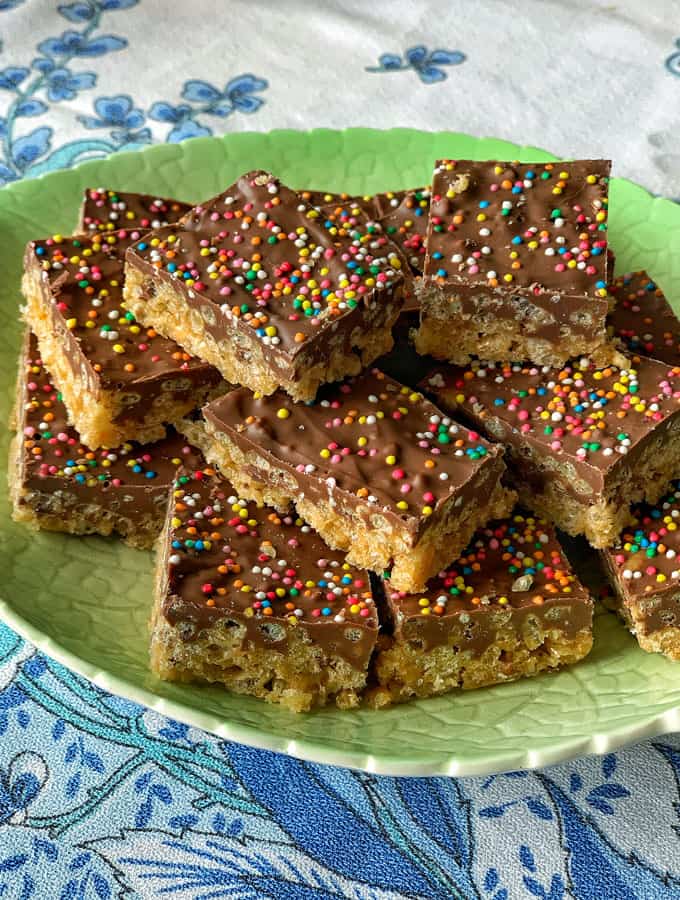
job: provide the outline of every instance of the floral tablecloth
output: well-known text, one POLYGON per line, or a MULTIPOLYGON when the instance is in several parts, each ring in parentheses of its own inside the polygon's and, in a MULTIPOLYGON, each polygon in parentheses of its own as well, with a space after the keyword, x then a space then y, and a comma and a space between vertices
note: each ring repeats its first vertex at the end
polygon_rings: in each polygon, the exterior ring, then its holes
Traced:
MULTIPOLYGON (((599 759, 585 759, 543 771, 466 779, 394 779, 308 764, 216 739, 101 691, 33 649, 7 628, 0 625, 0 898, 305 898, 483 898, 487 900, 590 898, 597 900, 680 897, 680 735, 665 736, 599 759)), ((614 156, 618 172, 661 194, 680 196, 680 19, 676 0, 602 2, 598 0, 435 2, 319 2, 116 0, 0 0, 0 185, 121 149, 232 130, 355 125, 443 128, 497 136, 566 154, 614 156)))

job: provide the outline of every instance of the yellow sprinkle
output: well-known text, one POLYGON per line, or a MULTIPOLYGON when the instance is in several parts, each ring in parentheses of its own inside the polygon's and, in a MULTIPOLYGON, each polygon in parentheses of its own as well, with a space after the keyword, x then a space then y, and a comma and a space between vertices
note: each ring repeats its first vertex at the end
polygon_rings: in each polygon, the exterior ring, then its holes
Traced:
POLYGON ((125 353, 125 349, 123 345, 119 344, 114 344, 112 348, 115 353, 120 354, 125 353))
POLYGON ((288 409, 284 408, 281 408, 277 410, 277 417, 281 419, 287 419, 290 415, 290 413, 288 409))

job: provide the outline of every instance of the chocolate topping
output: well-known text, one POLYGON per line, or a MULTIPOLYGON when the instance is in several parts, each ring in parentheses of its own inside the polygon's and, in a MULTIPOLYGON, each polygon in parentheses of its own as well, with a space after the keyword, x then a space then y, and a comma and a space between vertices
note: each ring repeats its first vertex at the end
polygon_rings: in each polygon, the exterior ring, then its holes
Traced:
POLYGON ((428 224, 431 191, 429 187, 376 194, 374 199, 378 207, 378 218, 387 234, 404 252, 411 268, 416 275, 422 275, 425 261, 425 246, 428 224))
POLYGON ((433 181, 426 258, 424 268, 425 277, 441 285, 454 284, 481 285, 491 289, 519 290, 533 297, 546 292, 568 295, 605 297, 607 279, 606 226, 610 162, 601 160, 584 160, 566 163, 508 163, 441 160, 436 165, 433 181))
POLYGON ((378 511, 416 535, 440 506, 456 495, 463 502, 478 492, 491 491, 502 472, 501 449, 484 441, 478 434, 450 419, 420 394, 407 388, 375 369, 338 385, 326 386, 313 404, 295 404, 281 390, 269 397, 261 397, 241 388, 212 402, 202 412, 215 431, 225 431, 241 448, 274 461, 276 466, 285 468, 305 495, 347 504, 356 509, 363 509, 368 519, 378 511))
POLYGON ((46 280, 41 283, 49 298, 49 307, 55 331, 64 336, 64 349, 75 372, 88 371, 90 381, 108 390, 127 390, 138 396, 138 401, 130 401, 123 413, 126 418, 133 417, 133 406, 147 403, 162 390, 178 394, 197 384, 216 385, 222 378, 214 368, 190 356, 174 342, 158 335, 153 328, 140 326, 132 313, 122 308, 122 293, 124 262, 120 254, 127 241, 140 236, 139 231, 130 231, 119 241, 118 233, 97 234, 92 237, 63 237, 59 235, 29 244, 26 253, 26 269, 38 269, 46 280))
POLYGON ((559 628, 570 638, 583 629, 589 627, 592 616, 592 603, 588 593, 574 574, 551 525, 535 517, 516 514, 510 518, 494 522, 477 532, 466 551, 445 570, 429 581, 425 591, 409 595, 391 589, 388 579, 384 583, 396 639, 416 642, 426 650, 451 643, 452 628, 456 630, 454 641, 460 650, 471 650, 478 655, 495 641, 497 631, 510 623, 519 632, 527 616, 534 616, 547 628, 559 628))
POLYGON ((662 430, 680 415, 680 370, 654 360, 641 358, 635 368, 620 370, 613 366, 598 370, 585 361, 583 366, 568 365, 561 369, 515 364, 473 364, 468 367, 439 367, 420 384, 423 389, 430 392, 445 409, 459 411, 486 434, 518 450, 527 444, 540 456, 550 456, 563 461, 565 479, 576 493, 603 492, 609 472, 617 465, 632 467, 646 440, 656 430, 662 430), (573 477, 565 474, 568 463, 572 467, 573 477))
MULTIPOLYGON (((326 202, 317 207, 324 217, 324 224, 327 228, 334 224, 340 229, 339 233, 350 235, 358 228, 373 233, 387 234, 387 229, 384 223, 378 221, 375 215, 378 198, 388 195, 377 195, 372 198, 348 198, 345 194, 336 195, 326 194, 322 196, 326 202), (372 205, 369 201, 376 201, 372 205), (371 216, 371 205, 373 208, 371 216)), ((402 263, 401 270, 404 276, 404 303, 402 314, 417 311, 421 308, 415 293, 415 281, 413 271, 401 242, 393 234, 389 237, 394 243, 394 251, 402 263)), ((319 193, 306 191, 301 196, 319 193)))
POLYGON ((169 488, 181 463, 196 467, 201 457, 175 432, 160 441, 144 446, 131 442, 114 449, 91 450, 82 444, 77 431, 68 424, 67 411, 41 362, 35 336, 27 331, 22 356, 23 378, 20 389, 17 430, 22 436, 22 488, 45 495, 63 492, 76 496, 79 502, 122 512, 129 518, 141 520, 151 512, 164 511, 169 488))
POLYGON ((349 565, 341 552, 330 550, 309 526, 296 516, 284 516, 238 498, 232 484, 216 476, 182 471, 177 480, 169 512, 170 529, 164 550, 168 573, 168 585, 161 612, 173 626, 188 623, 196 627, 181 630, 185 639, 190 640, 197 632, 223 619, 246 627, 243 650, 255 646, 285 652, 290 629, 301 629, 309 641, 323 648, 330 655, 340 655, 356 668, 365 669, 377 636, 378 620, 367 573, 349 565))
POLYGON ((644 270, 617 277, 610 286, 609 291, 617 304, 608 319, 608 330, 612 336, 620 338, 632 353, 648 356, 662 361, 672 366, 680 366, 680 323, 662 291, 644 270))
POLYGON ((602 553, 625 601, 634 603, 646 598, 667 594, 672 597, 672 609, 680 609, 676 597, 680 595, 680 481, 674 481, 666 495, 656 504, 639 503, 632 506, 634 523, 624 529, 616 546, 602 553))
POLYGON ((129 245, 139 238, 139 232, 144 232, 176 222, 191 209, 191 205, 180 201, 146 194, 114 191, 102 188, 94 189, 89 188, 85 190, 77 231, 92 236, 97 233, 115 234, 117 239, 117 250, 122 254, 129 245))
POLYGON ((349 194, 345 192, 332 192, 306 189, 297 192, 304 202, 309 205, 324 210, 333 209, 338 206, 346 208, 359 208, 369 220, 376 221, 379 215, 376 199, 373 195, 362 196, 349 194))
POLYGON ((188 305, 201 311, 207 329, 217 340, 224 337, 227 326, 236 324, 267 347, 274 366, 286 371, 295 356, 305 351, 308 342, 360 325, 354 310, 375 308, 380 300, 401 292, 404 279, 394 245, 378 230, 358 225, 350 233, 340 233, 335 223, 326 223, 321 212, 266 172, 256 171, 243 176, 223 194, 193 209, 178 226, 157 230, 128 251, 128 260, 134 266, 171 282, 184 293, 188 305))

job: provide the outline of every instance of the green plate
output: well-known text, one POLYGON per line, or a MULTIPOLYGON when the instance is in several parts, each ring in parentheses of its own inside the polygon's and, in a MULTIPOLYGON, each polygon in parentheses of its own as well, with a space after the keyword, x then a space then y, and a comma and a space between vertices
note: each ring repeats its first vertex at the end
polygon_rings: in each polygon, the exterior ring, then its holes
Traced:
MULTIPOLYGON (((11 521, 7 505, 5 472, 8 434, 1 440, 0 613, 6 622, 42 650, 106 689, 226 738, 312 760, 398 775, 469 775, 550 764, 576 755, 606 752, 628 741, 680 728, 680 667, 659 656, 644 654, 614 616, 603 612, 596 619, 594 650, 587 660, 569 670, 507 685, 416 702, 389 710, 342 712, 330 709, 298 716, 253 699, 231 695, 217 688, 161 683, 148 672, 146 626, 151 600, 153 563, 150 554, 133 551, 110 539, 37 534, 11 521)), ((21 327, 18 322, 19 288, 23 246, 28 239, 73 229, 83 187, 95 185, 200 200, 218 193, 244 171, 258 167, 270 169, 291 185, 362 192, 426 184, 436 157, 521 159, 535 161, 555 159, 544 151, 460 134, 354 129, 339 131, 249 133, 199 139, 119 155, 0 189, 0 252, 3 266, 0 284, 0 417, 6 422, 11 403, 21 327)), ((619 271, 646 266, 675 301, 680 301, 680 207, 622 179, 613 179, 610 233, 619 271)))

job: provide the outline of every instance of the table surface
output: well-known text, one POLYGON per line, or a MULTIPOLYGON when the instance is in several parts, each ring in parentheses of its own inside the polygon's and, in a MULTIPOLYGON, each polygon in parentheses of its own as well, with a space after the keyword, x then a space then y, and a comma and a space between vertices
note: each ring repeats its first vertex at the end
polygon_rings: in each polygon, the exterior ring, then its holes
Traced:
MULTIPOLYGON (((680 898, 680 735, 671 735, 600 758, 584 759, 542 771, 466 779, 393 779, 309 764, 219 740, 101 691, 38 652, 0 624, 0 896, 15 898, 340 898, 594 898, 680 898)), ((151 142, 239 130, 359 125, 445 128, 501 137, 572 156, 612 156, 616 172, 667 196, 680 196, 679 108, 680 90, 680 24, 672 24, 677 2, 573 0, 569 3, 489 0, 441 3, 378 2, 212 3, 168 4, 162 0, 0 0, 0 184, 151 142)))

